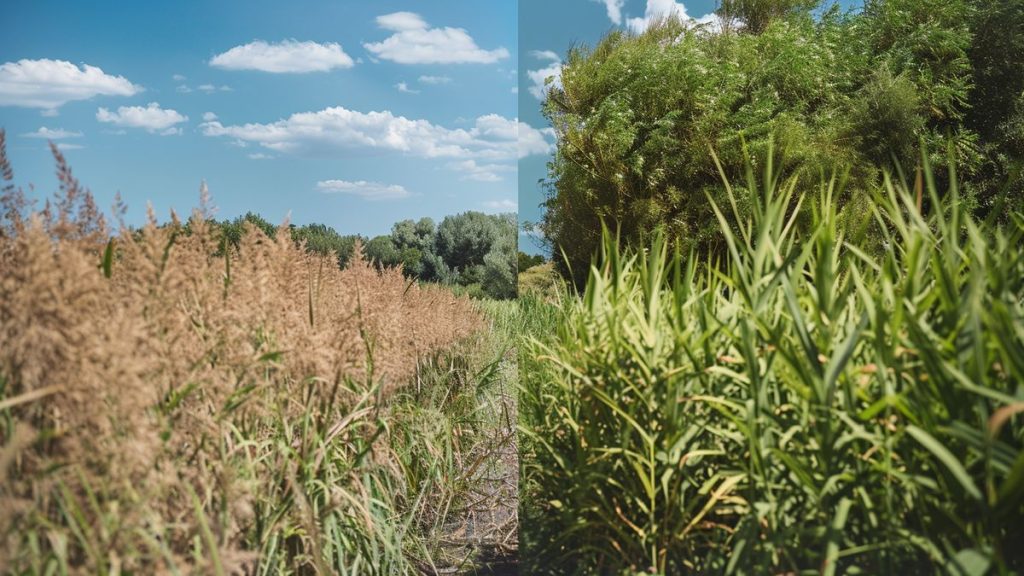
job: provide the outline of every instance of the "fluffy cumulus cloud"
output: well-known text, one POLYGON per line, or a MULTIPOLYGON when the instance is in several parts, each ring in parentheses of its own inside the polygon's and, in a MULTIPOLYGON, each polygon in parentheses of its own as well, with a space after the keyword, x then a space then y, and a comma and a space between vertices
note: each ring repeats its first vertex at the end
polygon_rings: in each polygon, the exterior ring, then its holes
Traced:
POLYGON ((83 136, 82 132, 78 132, 68 131, 61 128, 56 129, 52 129, 45 127, 40 127, 39 129, 33 132, 22 134, 21 137, 31 138, 35 138, 53 140, 58 140, 70 138, 77 138, 83 136))
POLYGON ((225 137, 238 142, 255 144, 267 149, 282 152, 315 154, 340 150, 367 150, 398 153, 424 158, 479 159, 494 161, 510 160, 525 154, 546 153, 551 148, 541 134, 523 123, 494 114, 478 117, 471 128, 448 128, 423 119, 411 119, 385 111, 361 112, 338 106, 312 112, 297 113, 272 123, 252 123, 236 125, 225 125, 216 120, 204 122, 201 126, 204 134, 211 137, 225 137), (527 146, 522 146, 521 137, 525 131, 529 139, 527 146))
POLYGON ((488 50, 480 48, 465 29, 449 27, 432 28, 417 14, 410 12, 397 12, 376 17, 379 28, 393 32, 391 36, 380 42, 364 43, 364 47, 378 58, 404 64, 492 63, 509 57, 509 51, 504 47, 488 50))
POLYGON ((153 102, 145 106, 119 107, 116 112, 111 112, 105 108, 99 108, 96 114, 96 119, 100 122, 113 124, 120 127, 135 128, 142 128, 149 132, 165 135, 181 134, 181 129, 174 125, 185 122, 189 119, 175 110, 161 108, 159 103, 153 102))
POLYGON ((43 109, 44 115, 54 116, 58 108, 68 102, 89 99, 99 95, 118 96, 132 96, 142 91, 141 87, 133 84, 122 76, 109 75, 100 68, 86 64, 79 66, 66 61, 45 59, 35 60, 22 60, 0 64, 0 106, 17 106, 43 109))
POLYGON ((459 173, 462 180, 472 180, 482 182, 495 182, 503 180, 501 174, 515 171, 515 166, 508 164, 486 163, 478 163, 473 159, 450 163, 447 167, 459 173))
POLYGON ((317 182, 316 189, 325 193, 337 193, 355 196, 368 200, 392 200, 405 198, 411 196, 410 192, 401 185, 393 184, 385 184, 377 182, 367 181, 326 180, 317 182))
POLYGON ((550 154, 554 149, 554 145, 552 141, 555 137, 555 132, 553 128, 537 129, 523 122, 518 122, 518 157, 522 158, 538 154, 550 154))
POLYGON ((261 40, 256 40, 247 44, 236 46, 225 52, 214 56, 209 62, 211 66, 231 70, 254 70, 272 73, 303 73, 328 71, 337 68, 351 68, 355 63, 338 43, 318 43, 310 41, 302 42, 293 39, 271 44, 261 40))
POLYGON ((539 100, 543 100, 546 96, 548 90, 552 87, 556 87, 560 86, 560 79, 562 64, 561 59, 555 52, 548 50, 535 50, 530 53, 533 58, 541 61, 548 62, 548 64, 539 69, 535 69, 527 70, 527 76, 531 83, 529 90, 532 95, 539 100))
POLYGON ((621 25, 622 21, 622 8, 625 3, 625 0, 594 0, 595 2, 604 4, 605 5, 608 17, 615 25, 621 25))
POLYGON ((534 50, 530 52, 531 56, 539 60, 542 60, 556 62, 560 62, 561 60, 560 56, 553 51, 549 50, 534 50))
POLYGON ((427 24, 418 14, 405 11, 401 11, 376 17, 377 25, 386 30, 397 31, 406 31, 424 29, 428 28, 427 24))
POLYGON ((645 12, 643 17, 629 18, 626 22, 629 29, 636 33, 643 33, 653 22, 667 17, 674 16, 684 21, 688 21, 693 25, 704 25, 714 29, 720 28, 720 23, 717 15, 709 14, 695 19, 689 16, 684 4, 673 0, 647 0, 645 12))

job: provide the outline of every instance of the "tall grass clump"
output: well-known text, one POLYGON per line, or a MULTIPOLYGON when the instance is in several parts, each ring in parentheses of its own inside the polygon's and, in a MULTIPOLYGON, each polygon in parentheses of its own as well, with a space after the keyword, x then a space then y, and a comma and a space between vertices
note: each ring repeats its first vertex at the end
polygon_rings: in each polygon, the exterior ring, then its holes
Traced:
POLYGON ((533 447, 524 471, 524 556, 530 573, 793 574, 1008 574, 1024 572, 1024 270, 1024 218, 1014 214, 1008 227, 976 223, 962 208, 955 183, 941 198, 927 166, 916 190, 887 177, 871 208, 883 245, 858 247, 845 241, 834 201, 839 187, 835 179, 809 194, 799 194, 797 180, 780 178, 768 162, 762 182, 748 168, 750 222, 736 229, 728 224, 739 194, 726 185, 727 206, 712 205, 729 252, 728 264, 695 261, 657 240, 646 251, 621 250, 610 233, 580 297, 562 301, 554 334, 536 338, 529 352, 538 368, 524 375, 524 443, 533 447))
POLYGON ((478 370, 471 347, 485 325, 481 309, 443 288, 409 282, 399 269, 378 270, 362 258, 359 248, 345 270, 337 269, 336 256, 309 253, 283 233, 272 238, 250 224, 234 248, 210 226, 206 208, 195 211, 187 224, 173 222, 112 232, 55 147, 61 191, 41 209, 33 209, 13 183, 13 172, 4 157, 0 130, 3 220, 0 224, 0 568, 11 574, 228 574, 398 574, 440 570, 438 536, 429 532, 457 510, 465 494, 449 484, 465 454, 479 455, 485 438, 460 422, 477 409, 472 388, 478 370), (447 361, 451 370, 432 369, 447 361))

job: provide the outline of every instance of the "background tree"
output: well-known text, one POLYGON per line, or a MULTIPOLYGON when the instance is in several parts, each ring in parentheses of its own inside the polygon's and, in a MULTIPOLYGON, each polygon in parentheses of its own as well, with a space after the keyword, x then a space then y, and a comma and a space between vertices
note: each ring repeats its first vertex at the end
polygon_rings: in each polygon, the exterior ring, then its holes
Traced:
POLYGON ((973 40, 968 52, 973 72, 973 86, 969 100, 971 105, 967 112, 966 124, 978 134, 982 148, 983 161, 978 178, 978 207, 980 215, 986 217, 991 213, 1002 219, 1013 209, 1024 210, 1024 179, 1021 168, 1024 163, 1024 0, 992 0, 985 2, 978 2, 971 25, 973 40))
POLYGON ((493 298, 504 299, 515 298, 517 293, 517 223, 515 214, 507 214, 497 217, 495 239, 488 252, 483 259, 483 269, 481 281, 482 288, 485 293, 493 298))
POLYGON ((355 242, 362 238, 357 235, 341 235, 331 227, 321 224, 311 224, 292 228, 292 239, 297 242, 305 242, 307 250, 321 254, 333 253, 337 255, 339 267, 345 268, 354 250, 355 242))
MULTIPOLYGON (((542 108, 559 138, 550 167, 542 231, 556 254, 567 253, 568 264, 555 257, 555 265, 580 286, 600 242, 602 224, 618 230, 625 243, 646 242, 657 229, 673 242, 706 258, 719 259, 727 256, 708 197, 721 206, 728 204, 719 173, 708 150, 714 149, 732 184, 745 182, 745 164, 765 162, 770 141, 774 143, 774 162, 784 175, 814 180, 833 173, 849 174, 841 204, 856 206, 839 217, 858 235, 869 229, 866 191, 879 180, 882 169, 913 174, 923 141, 941 178, 951 144, 968 206, 994 205, 998 190, 1019 159, 1022 121, 1020 100, 1021 0, 869 0, 862 11, 844 13, 835 5, 818 12, 813 0, 725 0, 718 16, 743 24, 715 33, 668 18, 637 35, 613 29, 593 47, 577 46, 568 50, 559 85, 550 90, 542 108), (997 20, 998 39, 978 41, 982 29, 997 20), (987 99, 999 112, 972 112, 987 99)), ((747 221, 754 191, 736 189, 738 226, 747 221)))
MULTIPOLYGON (((368 239, 358 235, 342 235, 332 228, 322 224, 292 225, 287 230, 294 242, 301 244, 310 252, 336 255, 340 267, 344 268, 351 259, 356 241, 363 242, 364 255, 380 269, 402 265, 406 277, 422 281, 463 286, 472 296, 502 299, 515 298, 517 266, 517 223, 515 214, 488 215, 478 212, 468 212, 446 217, 438 227, 431 218, 401 220, 393 225, 390 233, 368 239)), ((255 226, 272 238, 279 232, 269 221, 253 212, 238 218, 219 222, 211 219, 209 224, 218 227, 227 246, 236 250, 245 226, 255 226)), ((182 229, 189 234, 188 223, 182 229)))
POLYGON ((401 255, 390 235, 382 235, 373 238, 365 244, 364 251, 366 258, 371 261, 379 268, 394 267, 402 263, 401 255))
POLYGON ((517 257, 517 263, 518 271, 521 272, 533 267, 543 264, 546 260, 543 255, 529 255, 523 252, 519 251, 517 257))
POLYGON ((438 227, 435 242, 436 251, 452 269, 464 270, 481 263, 495 241, 498 234, 498 227, 495 218, 479 212, 471 211, 444 218, 438 227))
POLYGON ((729 23, 731 28, 739 27, 748 32, 758 34, 764 31, 772 21, 788 17, 797 14, 806 14, 820 4, 820 0, 721 0, 717 13, 725 22, 729 23))

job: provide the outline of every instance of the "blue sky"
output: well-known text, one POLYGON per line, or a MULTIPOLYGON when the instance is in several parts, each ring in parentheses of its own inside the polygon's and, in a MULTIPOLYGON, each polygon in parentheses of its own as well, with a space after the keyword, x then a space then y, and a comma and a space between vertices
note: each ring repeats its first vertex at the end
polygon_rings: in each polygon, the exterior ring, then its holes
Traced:
MULTIPOLYGON (((570 46, 580 44, 593 45, 606 33, 615 28, 642 30, 651 18, 671 12, 700 21, 708 19, 717 6, 716 0, 699 0, 680 2, 672 0, 519 0, 519 85, 521 94, 518 105, 519 120, 542 133, 549 126, 540 111, 544 89, 544 79, 557 74, 560 62, 570 46)), ((523 157, 519 160, 519 221, 538 222, 543 217, 540 205, 544 198, 544 188, 539 182, 546 177, 549 155, 536 154, 523 157)), ((522 251, 533 254, 543 253, 541 244, 521 231, 519 244, 522 251)), ((840 4, 847 7, 861 4, 860 0, 841 0, 840 4)))
POLYGON ((466 2, 457 0, 407 1, 107 1, 85 2, 38 0, 5 3, 0 46, 0 127, 6 128, 8 149, 18 184, 34 183, 39 198, 57 188, 46 139, 60 143, 77 177, 92 190, 101 206, 110 206, 119 190, 129 207, 128 223, 142 223, 148 201, 164 219, 171 208, 186 214, 197 202, 200 183, 205 178, 222 219, 254 211, 278 223, 290 212, 293 223, 323 222, 344 233, 381 234, 396 220, 477 210, 493 213, 516 210, 518 157, 546 155, 551 146, 546 136, 517 123, 517 1, 466 2))

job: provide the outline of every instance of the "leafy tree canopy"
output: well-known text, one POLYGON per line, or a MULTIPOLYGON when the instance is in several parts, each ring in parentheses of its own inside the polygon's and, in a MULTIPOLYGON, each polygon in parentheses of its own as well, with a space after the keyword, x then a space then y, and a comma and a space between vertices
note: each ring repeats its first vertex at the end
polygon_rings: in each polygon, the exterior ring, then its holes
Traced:
MULTIPOLYGON (((863 193, 879 180, 881 168, 914 173, 923 141, 934 165, 945 165, 950 145, 960 172, 966 202, 981 211, 991 210, 1022 157, 1024 138, 1024 0, 869 0, 862 11, 844 13, 836 6, 820 9, 813 0, 732 0, 721 3, 719 15, 726 24, 717 32, 667 18, 640 34, 614 30, 595 45, 570 48, 561 72, 561 83, 550 91, 542 109, 558 135, 557 151, 550 165, 545 216, 541 228, 557 254, 564 250, 579 282, 600 242, 602 222, 619 230, 625 242, 645 241, 657 229, 686 249, 717 258, 725 253, 708 198, 723 206, 727 203, 718 168, 709 151, 714 149, 729 180, 742 183, 746 161, 764 162, 771 138, 783 173, 814 179, 836 172, 849 174, 843 204, 867 202, 863 193)), ((745 220, 752 200, 741 188, 738 194, 740 220, 745 220)), ((854 210, 850 226, 862 226, 866 210, 854 210)), ((1015 179, 1020 202, 1020 170, 1015 179)), ((555 263, 568 273, 560 257, 555 263)))

